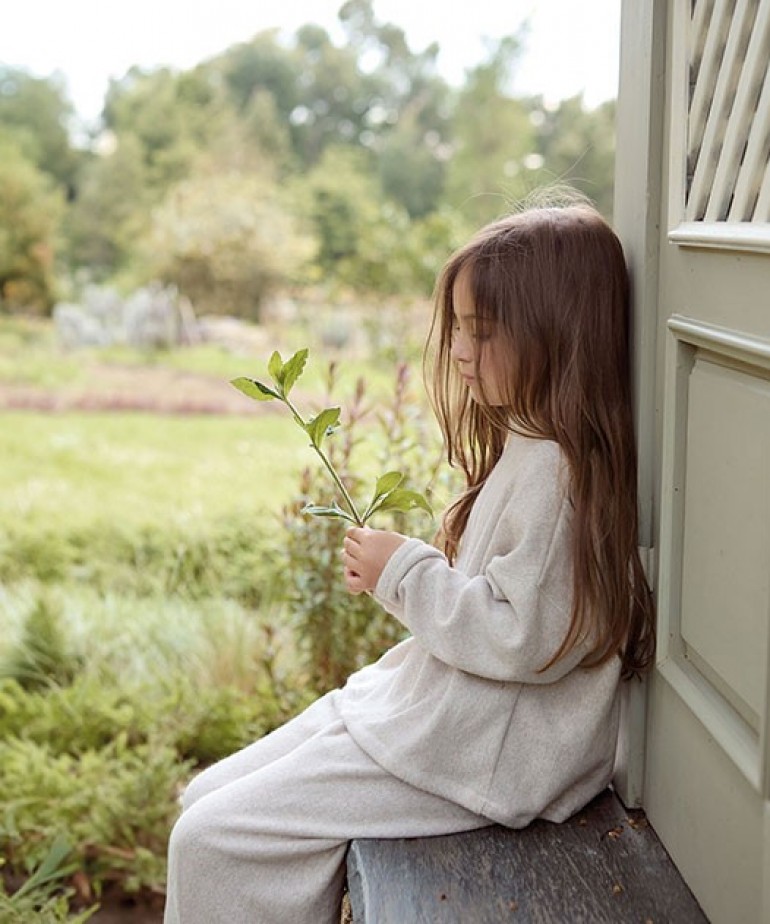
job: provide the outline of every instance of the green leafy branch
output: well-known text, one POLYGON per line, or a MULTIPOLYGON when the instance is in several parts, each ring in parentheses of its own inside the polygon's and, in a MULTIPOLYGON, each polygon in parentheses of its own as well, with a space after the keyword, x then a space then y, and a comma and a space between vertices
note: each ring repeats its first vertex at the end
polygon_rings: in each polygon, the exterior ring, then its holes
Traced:
POLYGON ((375 513, 382 511, 406 512, 419 508, 433 515, 430 505, 422 494, 403 487, 404 476, 400 472, 391 471, 377 478, 372 498, 362 514, 358 510, 346 487, 323 448, 324 441, 339 428, 341 411, 339 407, 326 408, 306 421, 288 395, 303 373, 308 357, 308 349, 301 349, 284 363, 278 351, 272 354, 268 364, 268 371, 273 384, 267 385, 255 379, 239 376, 230 383, 248 397, 260 401, 279 400, 287 406, 297 424, 310 438, 310 445, 315 450, 339 491, 344 507, 334 501, 328 506, 308 504, 303 511, 315 516, 342 518, 358 526, 364 526, 375 513))

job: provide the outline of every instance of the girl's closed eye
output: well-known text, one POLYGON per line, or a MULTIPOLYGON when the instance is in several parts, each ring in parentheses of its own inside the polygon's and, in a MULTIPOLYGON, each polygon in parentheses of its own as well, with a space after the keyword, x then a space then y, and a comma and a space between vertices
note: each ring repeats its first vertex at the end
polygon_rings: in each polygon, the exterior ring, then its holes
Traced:
POLYGON ((492 328, 490 322, 486 321, 487 320, 476 319, 473 325, 472 336, 476 343, 482 343, 487 342, 492 339, 492 328))

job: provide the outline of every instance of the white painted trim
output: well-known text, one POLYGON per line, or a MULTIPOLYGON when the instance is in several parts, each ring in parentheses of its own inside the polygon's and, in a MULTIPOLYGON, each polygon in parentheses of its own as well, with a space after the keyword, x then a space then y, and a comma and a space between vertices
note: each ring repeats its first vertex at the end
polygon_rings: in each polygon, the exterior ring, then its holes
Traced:
POLYGON ((670 338, 667 348, 667 358, 662 463, 659 586, 659 628, 657 670, 721 747, 757 793, 767 798, 769 779, 768 715, 760 716, 760 735, 755 733, 740 714, 687 657, 681 633, 682 561, 687 452, 687 427, 690 373, 699 350, 764 371, 770 370, 770 340, 674 314, 667 322, 670 338))
POLYGON ((695 347, 712 351, 743 363, 770 371, 770 340, 743 333, 734 329, 728 329, 679 315, 672 315, 666 325, 676 339, 695 347))
POLYGON ((763 839, 764 851, 764 861, 761 867, 763 871, 762 910, 762 914, 761 921, 770 922, 770 801, 766 800, 763 806, 763 821, 764 835, 763 839))
MULTIPOLYGON (((655 393, 658 327, 658 267, 665 97, 667 0, 640 3, 636 0, 622 0, 614 214, 613 224, 623 244, 630 271, 633 309, 632 344, 635 428, 639 462, 639 541, 648 569, 654 557, 656 453, 655 448, 655 393)), ((642 805, 645 761, 647 683, 628 682, 623 689, 622 725, 614 785, 623 803, 629 808, 642 805)))
POLYGON ((718 743, 757 793, 762 794, 763 762, 759 742, 756 736, 732 707, 698 671, 686 660, 678 661, 668 660, 657 665, 660 675, 669 683, 686 705, 718 743))
POLYGON ((669 232, 668 238, 671 243, 686 247, 748 251, 770 253, 770 222, 683 222, 669 232))
MULTIPOLYGON (((690 3, 672 2, 671 19, 669 69, 666 93, 669 97, 668 136, 668 166, 669 172, 667 193, 669 222, 680 222, 685 220, 685 206, 687 195, 687 166, 689 143, 689 90, 690 42, 695 36, 702 35, 703 31, 697 22, 694 27, 690 19, 690 3)), ((696 7, 696 16, 705 15, 706 3, 699 3, 696 7)))

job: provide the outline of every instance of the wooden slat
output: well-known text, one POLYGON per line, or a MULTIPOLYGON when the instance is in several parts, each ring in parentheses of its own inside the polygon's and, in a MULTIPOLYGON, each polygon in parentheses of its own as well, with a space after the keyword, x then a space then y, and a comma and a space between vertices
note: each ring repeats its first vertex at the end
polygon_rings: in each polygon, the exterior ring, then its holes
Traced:
POLYGON ((734 6, 734 0, 717 0, 713 13, 709 22, 701 63, 697 70, 697 76, 689 109, 687 154, 688 160, 688 175, 692 175, 702 150, 703 136, 722 59, 722 52, 726 43, 734 6))
POLYGON ((762 181, 754 213, 754 222, 759 223, 770 223, 770 161, 769 161, 765 168, 763 181, 762 181))
POLYGON ((755 0, 738 0, 731 23, 699 151, 687 199, 685 216, 687 221, 693 221, 703 217, 714 178, 731 108, 747 49, 756 5, 755 0))
POLYGON ((770 0, 764 0, 759 4, 746 55, 746 61, 741 73, 734 103, 727 126, 725 141, 720 157, 709 202, 704 215, 705 221, 724 221, 727 216, 750 128, 755 115, 760 92, 767 72, 770 43, 770 0))
POLYGON ((707 32, 714 5, 714 0, 695 0, 689 32, 689 59, 692 69, 691 80, 695 82, 703 55, 707 32))
POLYGON ((770 72, 767 67, 770 56, 770 35, 765 50, 765 70, 763 86, 756 109, 756 114, 752 122, 747 146, 745 151, 735 187, 734 194, 727 221, 761 220, 755 218, 755 206, 770 158, 770 72))

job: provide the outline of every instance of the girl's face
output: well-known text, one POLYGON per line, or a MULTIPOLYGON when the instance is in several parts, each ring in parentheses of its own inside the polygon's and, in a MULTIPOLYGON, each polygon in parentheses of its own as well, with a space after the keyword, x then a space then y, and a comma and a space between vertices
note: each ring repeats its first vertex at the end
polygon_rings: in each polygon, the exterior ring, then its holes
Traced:
POLYGON ((470 286, 468 268, 464 267, 459 273, 455 281, 452 294, 454 310, 451 354, 460 375, 470 389, 472 397, 477 401, 483 401, 492 406, 501 406, 503 402, 499 371, 500 363, 496 354, 493 332, 490 328, 490 322, 477 318, 470 286))

